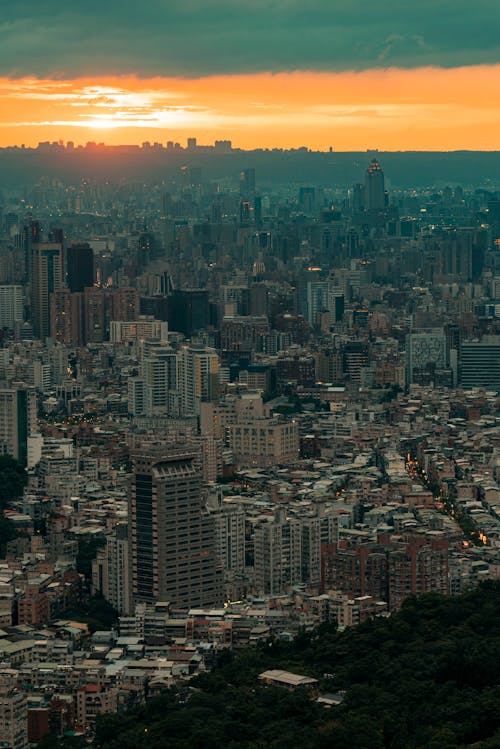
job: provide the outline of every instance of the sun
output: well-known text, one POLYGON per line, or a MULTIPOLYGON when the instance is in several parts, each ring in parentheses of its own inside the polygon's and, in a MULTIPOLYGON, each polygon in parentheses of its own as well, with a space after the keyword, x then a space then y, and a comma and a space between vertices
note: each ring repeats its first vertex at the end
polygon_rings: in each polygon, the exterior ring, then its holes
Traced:
POLYGON ((99 129, 108 130, 117 128, 124 125, 119 119, 105 118, 94 118, 96 119, 91 119, 85 122, 85 125, 91 128, 95 129, 99 129))

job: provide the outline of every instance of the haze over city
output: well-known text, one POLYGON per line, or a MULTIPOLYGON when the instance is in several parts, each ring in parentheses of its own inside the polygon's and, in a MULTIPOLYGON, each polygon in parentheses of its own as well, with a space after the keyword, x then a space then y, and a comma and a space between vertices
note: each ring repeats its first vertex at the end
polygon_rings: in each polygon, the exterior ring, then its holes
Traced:
POLYGON ((500 733, 500 54, 498 1, 314 0, 148 0, 130 5, 116 0, 2 0, 0 42, 0 748, 14 749, 499 749, 500 733))

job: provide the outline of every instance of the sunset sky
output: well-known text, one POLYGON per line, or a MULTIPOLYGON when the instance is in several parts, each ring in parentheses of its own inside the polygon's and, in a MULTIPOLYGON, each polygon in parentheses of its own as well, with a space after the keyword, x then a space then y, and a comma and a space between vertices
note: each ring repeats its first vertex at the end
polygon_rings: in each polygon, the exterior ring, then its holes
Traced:
POLYGON ((237 148, 307 146, 313 149, 358 150, 369 148, 400 150, 500 149, 500 44, 497 32, 500 8, 493 0, 456 1, 356 0, 259 0, 238 2, 226 0, 145 0, 132 6, 110 0, 62 5, 59 0, 3 0, 0 27, 0 145, 35 145, 42 140, 103 141, 110 144, 175 140, 184 144, 187 137, 196 136, 199 143, 212 143, 216 139, 230 139, 237 148))

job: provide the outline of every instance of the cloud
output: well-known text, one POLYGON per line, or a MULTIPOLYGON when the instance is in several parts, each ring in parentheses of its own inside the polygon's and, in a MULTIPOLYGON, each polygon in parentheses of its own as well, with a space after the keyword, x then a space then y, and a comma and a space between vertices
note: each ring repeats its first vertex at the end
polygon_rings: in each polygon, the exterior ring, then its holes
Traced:
POLYGON ((462 0, 351 0, 183 0, 147 0, 129 4, 116 0, 88 0, 84 3, 62 3, 58 0, 2 0, 2 14, 0 22, 0 75, 16 78, 26 76, 64 78, 118 74, 200 77, 208 75, 266 71, 312 70, 335 71, 393 67, 411 68, 426 65, 448 67, 500 62, 500 45, 497 29, 500 12, 497 0, 477 0, 473 3, 462 0))

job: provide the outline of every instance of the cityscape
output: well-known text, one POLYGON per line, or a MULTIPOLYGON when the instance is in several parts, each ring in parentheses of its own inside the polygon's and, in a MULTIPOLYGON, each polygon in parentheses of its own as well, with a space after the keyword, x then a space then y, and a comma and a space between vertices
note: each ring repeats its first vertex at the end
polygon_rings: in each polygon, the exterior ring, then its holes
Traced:
POLYGON ((47 176, 27 190, 6 189, 3 196, 0 283, 0 424, 3 519, 0 608, 5 699, 23 747, 66 730, 92 737, 96 716, 141 702, 148 693, 209 670, 219 652, 292 636, 335 620, 340 630, 399 611, 407 597, 432 592, 456 596, 498 576, 500 527, 499 442, 500 338, 500 200, 495 189, 452 187, 429 189, 392 188, 377 155, 367 154, 358 182, 345 188, 271 183, 261 187, 256 169, 243 169, 234 183, 205 181, 201 166, 183 166, 171 182, 131 184, 87 178, 74 185, 47 176), (12 469, 19 485, 9 498, 12 469))
POLYGON ((0 659, 0 749, 497 749, 500 745, 500 233, 499 52, 493 21, 499 10, 488 0, 476 7, 423 3, 417 10, 384 1, 373 7, 316 0, 306 8, 294 0, 259 3, 147 1, 142 8, 106 1, 78 6, 6 0, 0 32, 0 659))

